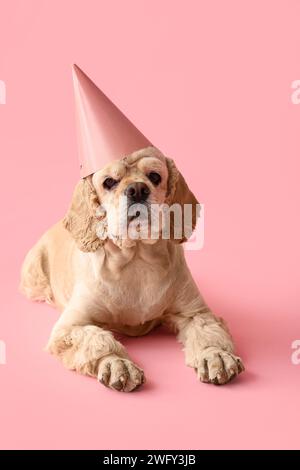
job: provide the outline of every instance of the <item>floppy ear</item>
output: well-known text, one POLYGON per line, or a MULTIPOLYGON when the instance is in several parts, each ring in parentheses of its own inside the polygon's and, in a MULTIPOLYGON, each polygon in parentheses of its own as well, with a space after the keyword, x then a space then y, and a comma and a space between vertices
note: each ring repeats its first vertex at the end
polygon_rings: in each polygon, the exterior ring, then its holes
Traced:
POLYGON ((181 243, 187 241, 192 234, 193 230, 195 229, 200 210, 200 206, 196 198, 189 188, 184 178, 177 168, 173 160, 167 157, 166 159, 168 170, 168 189, 166 203, 170 206, 178 203, 181 207, 181 213, 182 215, 181 220, 176 220, 175 215, 171 212, 170 223, 170 234, 171 238, 174 242, 181 243), (178 225, 180 225, 179 229, 179 233, 183 233, 181 237, 175 237, 175 234, 178 233, 178 225))
POLYGON ((79 249, 85 252, 91 252, 95 251, 104 244, 105 240, 101 239, 97 236, 97 230, 99 230, 99 217, 97 220, 97 211, 100 207, 100 203, 92 182, 91 176, 81 179, 76 186, 73 195, 70 208, 69 209, 63 220, 63 225, 71 234, 75 240, 79 249))

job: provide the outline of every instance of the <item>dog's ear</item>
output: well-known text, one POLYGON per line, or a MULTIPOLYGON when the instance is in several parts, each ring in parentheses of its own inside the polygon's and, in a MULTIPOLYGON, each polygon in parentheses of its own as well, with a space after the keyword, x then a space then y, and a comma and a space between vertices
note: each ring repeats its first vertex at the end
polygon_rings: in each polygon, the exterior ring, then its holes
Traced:
MULTIPOLYGON (((105 243, 105 237, 98 238, 97 232, 99 235, 99 213, 100 203, 96 192, 93 185, 91 176, 81 179, 76 186, 73 195, 70 207, 63 220, 63 225, 71 234, 75 240, 79 249, 85 252, 91 252, 95 251, 105 243)), ((100 224, 100 232, 101 230, 101 222, 100 224)))
POLYGON ((194 229, 195 229, 200 210, 200 206, 196 198, 189 188, 184 178, 177 168, 173 160, 167 157, 166 159, 168 170, 168 186, 166 202, 169 206, 180 205, 181 207, 181 217, 176 218, 175 214, 176 212, 171 211, 170 220, 170 236, 173 241, 179 243, 186 242, 191 235, 194 229))

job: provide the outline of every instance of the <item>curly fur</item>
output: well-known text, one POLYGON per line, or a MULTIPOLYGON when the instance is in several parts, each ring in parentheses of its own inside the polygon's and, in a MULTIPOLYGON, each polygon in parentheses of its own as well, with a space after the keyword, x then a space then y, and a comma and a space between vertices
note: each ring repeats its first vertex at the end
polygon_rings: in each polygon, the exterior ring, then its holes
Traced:
POLYGON ((122 345, 113 337, 112 330, 132 336, 145 334, 159 324, 165 324, 178 335, 179 341, 183 344, 187 365, 194 368, 200 381, 218 384, 225 384, 244 369, 241 359, 235 355, 232 339, 223 320, 215 317, 204 301, 185 262, 183 250, 179 243, 185 240, 161 239, 152 244, 142 240, 132 243, 117 244, 109 237, 101 241, 97 235, 97 225, 100 218, 105 227, 106 210, 118 210, 119 197, 131 181, 147 181, 147 173, 153 169, 160 172, 162 178, 159 186, 150 185, 152 202, 172 204, 192 204, 193 210, 192 230, 195 226, 197 215, 197 200, 172 160, 164 157, 157 149, 150 147, 134 153, 87 178, 82 179, 76 186, 70 207, 64 219, 48 230, 26 256, 21 273, 21 290, 32 300, 43 300, 53 304, 62 312, 52 332, 46 349, 53 354, 68 368, 98 378, 101 383, 117 391, 132 391, 144 382, 144 372, 131 361, 122 345), (103 179, 109 173, 120 182, 114 191, 108 192, 103 189, 103 179))
POLYGON ((63 224, 66 229, 69 230, 77 244, 79 249, 85 252, 91 252, 95 251, 103 244, 102 240, 98 238, 96 231, 97 221, 96 212, 99 206, 99 202, 97 194, 92 184, 90 175, 85 178, 80 180, 75 188, 70 208, 63 220, 63 224))

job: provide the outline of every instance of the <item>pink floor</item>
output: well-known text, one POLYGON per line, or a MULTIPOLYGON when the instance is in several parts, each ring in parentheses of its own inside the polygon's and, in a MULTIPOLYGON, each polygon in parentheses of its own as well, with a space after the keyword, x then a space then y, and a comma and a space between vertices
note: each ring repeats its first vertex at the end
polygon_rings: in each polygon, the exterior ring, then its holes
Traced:
MULTIPOLYGON (((11 279, 7 279, 2 300, 3 311, 9 319, 1 330, 7 346, 7 364, 0 366, 1 388, 0 414, 1 418, 0 436, 0 448, 106 449, 173 448, 195 449, 234 448, 299 448, 299 402, 300 366, 292 365, 290 344, 295 337, 295 319, 291 316, 287 317, 285 325, 279 329, 281 315, 277 312, 270 321, 266 311, 244 311, 242 315, 230 312, 228 299, 224 315, 230 322, 239 350, 245 361, 247 370, 238 380, 224 387, 211 386, 198 383, 193 370, 185 367, 180 346, 172 335, 161 329, 143 338, 123 340, 132 356, 145 370, 148 383, 136 393, 122 394, 108 390, 93 380, 65 370, 56 360, 42 350, 57 314, 48 306, 30 303, 14 292, 11 279)), ((211 303, 218 307, 223 302, 219 299, 211 303)))

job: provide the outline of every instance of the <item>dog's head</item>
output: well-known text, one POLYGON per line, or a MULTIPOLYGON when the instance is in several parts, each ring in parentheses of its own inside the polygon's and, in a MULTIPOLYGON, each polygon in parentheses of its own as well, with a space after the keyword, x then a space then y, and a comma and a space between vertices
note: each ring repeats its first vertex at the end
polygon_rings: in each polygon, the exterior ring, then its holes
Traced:
POLYGON ((118 161, 113 162, 92 175, 80 180, 75 189, 71 205, 63 221, 65 228, 70 231, 80 249, 87 252, 94 251, 104 244, 107 238, 111 238, 120 247, 135 244, 138 239, 147 243, 153 243, 163 235, 166 219, 170 226, 165 238, 169 238, 178 243, 185 241, 191 233, 195 226, 198 213, 198 204, 196 198, 189 189, 184 179, 172 160, 164 156, 160 151, 153 147, 149 147, 133 153, 118 161), (191 214, 187 225, 189 230, 183 230, 185 213, 191 214), (173 208, 166 218, 162 216, 168 208, 173 208), (190 209, 186 212, 184 208, 188 205, 190 209), (124 227, 126 233, 124 237, 124 227))

